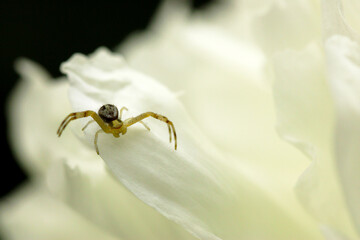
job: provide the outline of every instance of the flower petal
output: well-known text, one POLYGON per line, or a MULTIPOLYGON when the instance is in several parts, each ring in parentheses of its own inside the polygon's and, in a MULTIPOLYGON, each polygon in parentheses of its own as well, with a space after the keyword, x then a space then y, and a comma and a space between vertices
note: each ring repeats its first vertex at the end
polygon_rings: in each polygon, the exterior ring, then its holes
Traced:
POLYGON ((360 133, 360 127, 359 123, 360 117, 360 99, 359 95, 360 91, 360 45, 344 36, 333 36, 327 40, 325 44, 326 54, 326 58, 328 66, 328 80, 331 87, 335 103, 336 111, 336 119, 335 146, 335 156, 336 164, 342 186, 352 218, 359 233, 360 233, 360 209, 359 205, 360 199, 360 175, 359 177, 360 165, 359 161, 360 155, 359 145, 360 133))
MULTIPOLYGON (((175 96, 167 89, 153 80, 130 69, 119 56, 111 55, 106 49, 100 49, 88 58, 78 54, 62 65, 62 71, 68 75, 71 83, 70 98, 76 110, 90 109, 96 111, 98 107, 105 103, 111 103, 120 107, 125 106, 131 110, 125 116, 134 115, 151 110, 163 114, 173 121, 178 133, 178 150, 174 151, 168 141, 168 132, 163 123, 148 119, 146 123, 151 127, 151 133, 147 132, 142 126, 129 128, 127 134, 117 139, 110 135, 100 135, 98 143, 101 156, 117 179, 139 198, 168 218, 178 223, 194 235, 202 239, 234 239, 266 236, 269 239, 285 239, 295 235, 300 239, 308 238, 317 239, 317 235, 306 222, 305 217, 298 206, 292 205, 284 207, 276 202, 284 196, 278 197, 274 202, 272 190, 264 192, 255 182, 249 182, 249 176, 240 171, 231 157, 224 158, 212 144, 201 134, 175 96), (260 212, 265 216, 260 219, 247 217, 260 212), (258 233, 255 222, 263 227, 263 232, 258 233), (283 231, 284 224, 289 227, 287 231, 283 231)), ((87 130, 85 138, 89 145, 93 145, 95 129, 100 129, 95 125, 87 130)), ((87 121, 78 120, 79 125, 73 124, 79 130, 87 121)), ((293 196, 286 196, 283 200, 294 202, 293 196)))
MULTIPOLYGON (((91 144, 88 149, 67 129, 59 139, 55 132, 61 121, 71 110, 67 101, 59 100, 64 98, 68 89, 68 82, 62 81, 50 81, 50 77, 44 73, 39 66, 28 60, 18 62, 17 69, 22 73, 22 79, 11 98, 10 105, 10 117, 11 129, 10 133, 16 153, 20 154, 19 158, 32 173, 31 177, 43 181, 40 175, 46 175, 48 188, 56 197, 58 201, 65 203, 78 213, 106 231, 114 233, 119 238, 144 239, 191 239, 191 235, 178 226, 171 222, 143 203, 121 187, 112 177, 110 173, 105 169, 103 161, 96 154, 91 144)), ((18 214, 27 214, 26 209, 20 208, 18 214)), ((24 226, 28 219, 24 219, 24 226)), ((20 232, 23 225, 19 225, 20 232)))
POLYGON ((278 84, 275 93, 277 90, 280 123, 279 130, 283 137, 306 153, 314 161, 309 168, 300 178, 297 187, 297 192, 300 199, 313 215, 317 217, 321 223, 327 226, 323 232, 326 237, 329 232, 335 233, 330 236, 346 235, 351 238, 359 237, 358 224, 353 225, 353 221, 358 222, 356 202, 358 202, 357 190, 353 187, 354 173, 350 174, 352 170, 356 171, 357 167, 352 162, 354 156, 350 154, 353 143, 354 138, 346 135, 350 132, 356 136, 356 130, 354 123, 347 122, 348 118, 341 115, 349 108, 347 100, 355 95, 346 92, 348 82, 344 80, 350 75, 355 76, 356 72, 355 64, 346 59, 351 52, 354 57, 358 52, 353 43, 343 37, 335 36, 340 33, 356 39, 356 35, 344 20, 342 14, 339 0, 323 1, 324 34, 326 41, 325 45, 326 59, 326 65, 322 66, 321 52, 311 47, 299 53, 291 52, 279 54, 275 66, 278 84), (328 84, 332 87, 333 96, 329 95, 328 84), (338 180, 337 171, 340 171, 340 184, 338 180), (337 106, 334 112, 333 97, 337 106), (343 194, 344 190, 347 197, 344 202, 343 194), (333 145, 334 140, 337 145, 336 151, 333 145), (323 69, 327 70, 327 80, 323 69), (350 204, 351 211, 347 211, 350 204), (321 124, 318 120, 324 120, 321 124), (287 102, 281 101, 286 98, 287 102), (346 74, 351 69, 350 74, 346 74))
POLYGON ((66 160, 68 161, 55 163, 47 173, 47 182, 51 191, 57 199, 63 201, 68 205, 97 226, 112 234, 120 239, 152 239, 156 240, 167 239, 195 239, 194 237, 177 225, 167 219, 135 197, 116 180, 107 169, 103 161, 84 162, 73 159, 66 160))
POLYGON ((312 44, 302 51, 298 52, 294 51, 285 51, 276 55, 274 59, 275 81, 274 90, 278 113, 278 130, 280 135, 287 141, 293 144, 307 155, 313 162, 309 168, 303 174, 299 180, 296 188, 298 196, 302 202, 307 208, 311 214, 315 215, 320 222, 340 231, 349 236, 356 236, 347 211, 345 203, 342 198, 342 191, 338 183, 335 171, 334 158, 332 154, 332 143, 334 124, 334 114, 330 91, 326 82, 323 63, 323 58, 319 48, 316 44, 312 44))
POLYGON ((325 239, 328 240, 349 240, 349 238, 348 238, 341 233, 338 232, 338 231, 331 228, 325 225, 324 225, 320 227, 325 239))
POLYGON ((321 24, 320 13, 321 9, 320 5, 320 1, 304 0, 295 0, 293 1, 273 1, 273 4, 265 11, 262 14, 255 17, 252 22, 252 27, 255 39, 265 52, 270 55, 280 50, 287 49, 301 49, 316 39, 320 40, 321 36, 321 24))
POLYGON ((359 34, 360 34, 360 17, 358 13, 360 10, 360 2, 355 0, 343 0, 342 2, 341 0, 342 6, 342 8, 344 19, 351 28, 359 34))
POLYGON ((10 97, 7 112, 9 127, 9 136, 10 142, 21 163, 32 176, 36 176, 36 174, 43 173, 54 158, 61 157, 68 157, 72 154, 74 149, 79 148, 79 141, 67 141, 68 134, 64 134, 62 142, 64 145, 65 149, 58 149, 59 140, 55 133, 58 125, 66 113, 70 111, 70 103, 66 100, 61 100, 66 93, 68 85, 64 80, 52 81, 48 74, 40 66, 29 60, 23 59, 17 62, 16 67, 22 78, 14 90, 10 97))
POLYGON ((359 31, 357 34, 351 24, 351 23, 358 24, 351 21, 353 18, 348 9, 350 8, 354 11, 356 11, 358 5, 349 4, 351 0, 347 0, 343 1, 339 0, 329 0, 322 2, 322 7, 323 29, 323 35, 325 40, 333 35, 342 35, 347 36, 358 41, 360 41, 359 31), (348 21, 348 17, 350 20, 350 25, 348 21), (343 2, 345 3, 345 7, 343 6, 343 2))
POLYGON ((316 44, 312 44, 301 52, 291 51, 290 50, 279 53, 274 58, 274 68, 275 74, 274 93, 275 101, 277 108, 277 129, 281 136, 288 141, 296 145, 310 157, 315 158, 317 154, 315 147, 322 147, 330 137, 330 130, 333 125, 331 98, 328 87, 325 83, 325 78, 323 68, 323 58, 319 48, 316 44))
MULTIPOLYGON (((186 113, 173 94, 166 89, 149 78, 137 73, 126 66, 118 56, 112 56, 106 49, 100 49, 88 59, 84 56, 78 55, 73 56, 69 61, 62 65, 62 71, 68 75, 71 83, 70 97, 75 109, 90 109, 95 110, 104 103, 111 103, 117 106, 127 106, 131 113, 139 114, 143 112, 152 111, 158 112, 163 114, 173 121, 178 132, 178 151, 173 151, 173 145, 168 143, 169 138, 166 125, 160 122, 145 120, 152 130, 150 133, 143 128, 135 127, 130 128, 127 134, 117 139, 109 135, 103 135, 99 137, 99 148, 100 154, 116 177, 131 191, 139 198, 167 217, 182 225, 196 236, 207 239, 219 239, 211 233, 205 223, 213 218, 208 218, 210 208, 214 212, 218 211, 215 206, 220 208, 225 205, 230 194, 226 192, 227 187, 223 186, 225 174, 222 174, 215 166, 217 153, 210 147, 188 118, 186 113), (108 63, 105 68, 100 63, 108 63)), ((93 144, 94 129, 90 129, 86 134, 90 143, 93 144)))
POLYGON ((2 236, 6 239, 21 240, 26 239, 49 240, 62 239, 73 240, 84 239, 93 240, 97 239, 112 240, 117 239, 97 228, 97 226, 90 223, 85 219, 78 215, 62 203, 53 198, 45 191, 38 186, 29 185, 19 190, 11 196, 6 198, 0 205, 0 226, 2 236))
MULTIPOLYGON (((243 212, 242 216, 251 215, 258 211, 265 212, 267 208, 274 208, 274 204, 283 208, 268 218, 277 218, 277 223, 285 214, 296 220, 296 225, 301 226, 308 225, 314 227, 309 219, 303 215, 301 207, 293 195, 292 189, 298 177, 306 167, 307 163, 302 155, 282 141, 274 131, 275 113, 273 107, 273 97, 269 89, 270 82, 264 82, 265 62, 264 57, 259 49, 243 41, 239 41, 233 36, 198 18, 192 17, 191 21, 180 18, 174 20, 162 19, 155 21, 162 23, 161 27, 154 27, 156 31, 149 31, 139 35, 132 36, 119 50, 124 53, 132 66, 155 77, 165 84, 170 86, 177 91, 184 91, 180 98, 205 134, 216 144, 218 148, 231 153, 235 159, 226 158, 236 176, 232 181, 242 183, 237 191, 252 200, 239 202, 238 206, 243 212), (262 202, 257 205, 255 198, 261 198, 262 202), (252 190, 245 186, 252 186, 252 190)), ((245 229, 251 232, 251 224, 272 225, 265 221, 261 223, 247 219, 240 224, 244 230, 243 235, 247 237, 245 229)), ((284 233, 282 226, 277 230, 284 233)), ((271 226, 275 233, 276 226, 271 226)), ((280 237, 274 234, 275 240, 280 237)), ((268 238, 273 235, 267 233, 268 238)), ((312 239, 317 239, 313 234, 312 239)), ((288 218, 287 223, 291 222, 288 218)))

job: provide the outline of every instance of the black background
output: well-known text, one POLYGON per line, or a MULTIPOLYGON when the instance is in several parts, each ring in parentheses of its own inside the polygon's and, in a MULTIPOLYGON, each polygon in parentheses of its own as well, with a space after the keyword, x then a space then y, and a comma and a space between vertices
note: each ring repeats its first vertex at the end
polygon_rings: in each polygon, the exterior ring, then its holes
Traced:
MULTIPOLYGON (((18 79, 13 67, 14 60, 22 55, 41 64, 55 77, 60 76, 59 67, 60 63, 66 60, 75 52, 90 53, 100 46, 106 46, 111 49, 118 45, 129 33, 145 29, 161 2, 160 0, 129 0, 107 1, 52 1, 31 1, 1 0, 0 7, 0 46, 1 88, 1 138, 0 197, 4 196, 27 178, 17 164, 13 156, 7 140, 7 128, 5 112, 6 101, 9 93, 14 87, 18 79)), ((211 0, 192 0, 193 8, 200 8, 206 5, 211 0)))

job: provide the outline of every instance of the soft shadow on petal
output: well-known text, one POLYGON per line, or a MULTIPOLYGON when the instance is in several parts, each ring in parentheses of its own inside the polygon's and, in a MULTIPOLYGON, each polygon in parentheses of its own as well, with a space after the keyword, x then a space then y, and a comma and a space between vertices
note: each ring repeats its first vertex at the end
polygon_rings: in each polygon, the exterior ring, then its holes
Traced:
POLYGON ((84 218, 71 210, 61 202, 53 198, 40 187, 29 184, 17 190, 16 192, 4 199, 0 205, 0 224, 1 234, 5 239, 18 240, 30 239, 43 240, 54 240, 58 239, 75 240, 84 239, 93 240, 97 239, 114 240, 120 238, 115 238, 99 229, 97 226, 90 223, 84 218))

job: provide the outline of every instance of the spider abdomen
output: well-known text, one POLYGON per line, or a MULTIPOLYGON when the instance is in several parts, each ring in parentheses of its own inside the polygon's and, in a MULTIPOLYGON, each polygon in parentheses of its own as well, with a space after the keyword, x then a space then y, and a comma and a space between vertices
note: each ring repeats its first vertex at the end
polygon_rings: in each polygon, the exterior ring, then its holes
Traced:
POLYGON ((111 104, 105 104, 99 109, 98 114, 104 122, 110 123, 111 122, 117 119, 118 119, 118 111, 117 107, 111 104))

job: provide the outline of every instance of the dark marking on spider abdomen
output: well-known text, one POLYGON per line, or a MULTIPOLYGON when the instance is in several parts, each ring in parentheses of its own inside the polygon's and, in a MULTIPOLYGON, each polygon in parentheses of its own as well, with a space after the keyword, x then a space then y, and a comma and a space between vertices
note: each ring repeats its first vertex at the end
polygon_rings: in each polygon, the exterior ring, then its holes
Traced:
POLYGON ((105 104, 99 109, 98 114, 101 118, 104 121, 108 123, 109 123, 117 119, 118 119, 118 112, 119 114, 117 107, 111 104, 105 104))

